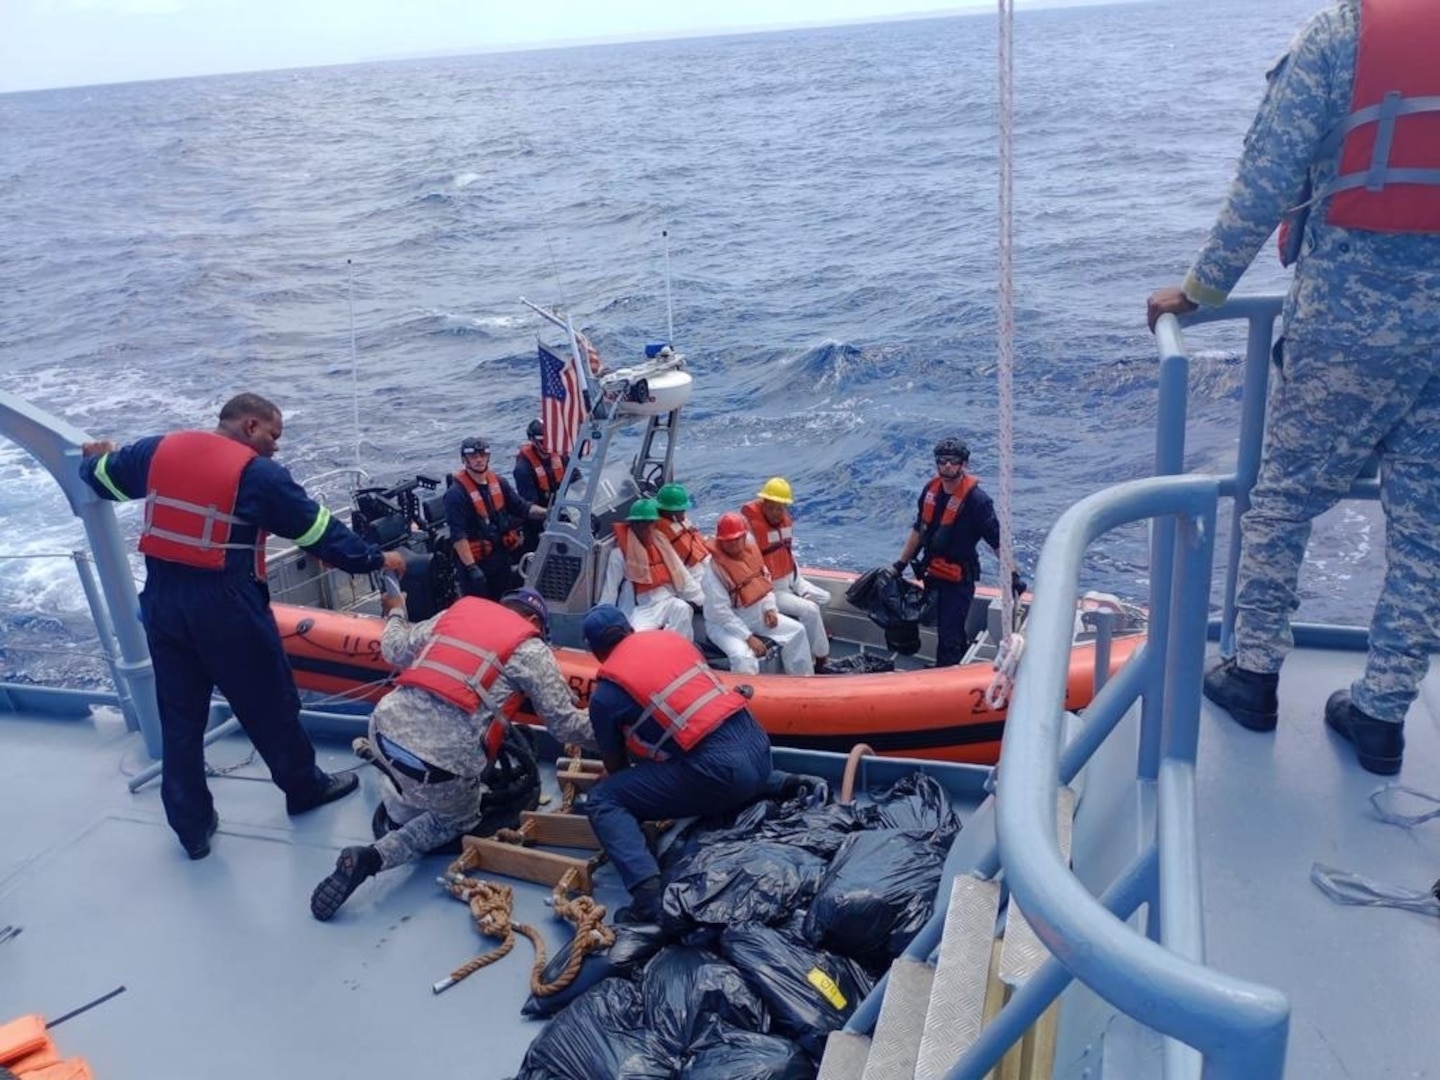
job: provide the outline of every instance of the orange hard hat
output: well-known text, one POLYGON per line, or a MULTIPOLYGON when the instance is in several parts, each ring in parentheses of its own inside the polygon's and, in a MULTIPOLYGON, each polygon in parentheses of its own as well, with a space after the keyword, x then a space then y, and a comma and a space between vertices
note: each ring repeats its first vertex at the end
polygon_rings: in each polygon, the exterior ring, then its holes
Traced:
POLYGON ((716 531, 716 540, 731 540, 743 537, 749 530, 748 524, 742 515, 732 511, 721 515, 717 522, 716 531))

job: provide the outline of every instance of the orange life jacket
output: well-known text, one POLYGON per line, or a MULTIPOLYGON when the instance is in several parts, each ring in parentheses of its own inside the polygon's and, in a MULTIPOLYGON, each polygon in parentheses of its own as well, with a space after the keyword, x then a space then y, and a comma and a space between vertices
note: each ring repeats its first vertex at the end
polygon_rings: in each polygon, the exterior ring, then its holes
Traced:
MULTIPOLYGON (((497 515, 503 511, 506 505, 503 488, 497 475, 492 471, 487 470, 483 489, 464 468, 454 473, 454 478, 468 494, 476 514, 483 525, 489 523, 492 508, 497 515), (490 506, 486 505, 487 495, 490 506)), ((490 540, 481 538, 468 540, 473 558, 478 562, 488 558, 494 551, 495 545, 490 540)), ((506 551, 518 551, 523 545, 524 537, 519 529, 509 528, 501 533, 501 542, 506 551)))
POLYGON ((1440 63, 1440 19, 1436 18, 1435 0, 1361 0, 1360 29, 1349 115, 1328 139, 1322 152, 1333 152, 1338 140, 1339 164, 1336 178, 1316 199, 1329 199, 1327 222, 1335 226, 1389 233, 1440 233, 1440 63))
POLYGON ((264 533, 258 529, 252 543, 231 543, 232 528, 251 524, 234 515, 241 475, 256 454, 249 446, 224 436, 202 431, 179 431, 162 437, 150 464, 139 550, 149 557, 197 568, 219 571, 224 569, 227 550, 253 550, 256 579, 264 580, 264 533))
POLYGON ((424 690, 470 714, 486 708, 492 721, 485 734, 484 743, 488 760, 494 760, 504 735, 504 724, 511 721, 526 697, 517 689, 501 700, 490 692, 511 656, 522 642, 540 636, 539 630, 528 620, 503 605, 476 597, 462 597, 443 613, 434 628, 434 633, 413 664, 396 678, 396 685, 424 690))
MULTIPOLYGON (((921 520, 924 527, 925 542, 927 546, 937 530, 952 527, 971 490, 978 485, 978 478, 967 473, 962 478, 955 493, 948 497, 943 510, 938 509, 940 499, 945 496, 942 479, 938 476, 931 479, 924 489, 921 511, 921 520)), ((930 555, 928 549, 924 573, 945 582, 959 582, 965 579, 965 570, 963 566, 943 556, 930 555)))
POLYGON ((788 511, 782 511, 781 524, 772 526, 765 517, 760 500, 756 499, 742 505, 741 512, 748 522, 761 554, 773 580, 782 580, 796 571, 796 563, 793 556, 793 535, 792 520, 788 511))
POLYGON ((707 557, 708 552, 705 539, 698 528, 688 522, 669 519, 662 516, 656 525, 667 539, 683 563, 688 567, 696 566, 707 557))
POLYGON ((619 686, 643 707, 642 715, 624 731, 628 752, 644 760, 663 761, 669 756, 664 747, 672 741, 683 750, 690 750, 732 716, 746 707, 746 699, 735 691, 725 689, 695 646, 677 633, 665 630, 635 632, 622 640, 599 669, 596 678, 607 679, 619 686))
POLYGON ((532 442, 528 442, 519 450, 519 456, 525 460, 534 473, 543 504, 548 506, 555 493, 558 491, 564 470, 564 463, 561 457, 555 454, 542 454, 532 442))
MULTIPOLYGON (((649 569, 649 582, 635 581, 629 574, 630 559, 626 558, 627 578, 631 583, 637 597, 657 588, 674 585, 669 568, 657 546, 653 541, 643 545, 643 549, 649 569)), ((631 544, 641 544, 638 536, 634 534, 629 525, 623 522, 615 522, 612 527, 621 555, 625 557, 631 544)))
POLYGON ((724 552, 718 540, 712 541, 709 546, 713 567, 722 584, 726 586, 732 604, 736 609, 747 607, 758 602, 774 590, 760 550, 748 535, 741 554, 738 558, 733 558, 724 552))

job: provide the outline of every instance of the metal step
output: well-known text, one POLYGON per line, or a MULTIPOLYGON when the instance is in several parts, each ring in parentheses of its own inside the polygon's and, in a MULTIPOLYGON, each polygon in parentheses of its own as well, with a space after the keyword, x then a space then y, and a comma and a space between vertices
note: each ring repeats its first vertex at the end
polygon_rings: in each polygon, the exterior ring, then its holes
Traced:
POLYGON ((863 1074, 863 1080, 913 1080, 926 1016, 931 996, 935 969, 926 962, 901 958, 892 964, 868 1059, 863 1074))
POLYGON ((871 1043, 870 1037, 861 1034, 841 1030, 831 1032, 828 1036, 817 1080, 863 1080, 871 1043))
POLYGON ((962 1053, 972 1045, 983 1027, 985 1001, 1000 893, 999 884, 963 874, 954 879, 941 945, 914 1074, 916 1080, 932 1080, 945 1076, 962 1053))
MULTIPOLYGON (((1024 984, 1050 956, 1048 949, 1041 943, 1019 906, 1012 898, 1008 910, 999 974, 1001 981, 1012 990, 1024 984)), ((1074 793, 1067 787, 1061 787, 1057 799, 1057 829, 1060 852, 1065 863, 1069 865, 1074 813, 1074 793)))

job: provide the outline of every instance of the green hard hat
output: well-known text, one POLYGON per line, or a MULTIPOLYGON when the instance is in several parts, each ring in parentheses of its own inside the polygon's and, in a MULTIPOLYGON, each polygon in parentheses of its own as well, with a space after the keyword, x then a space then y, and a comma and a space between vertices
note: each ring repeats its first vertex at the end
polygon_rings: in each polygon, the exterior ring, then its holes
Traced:
POLYGON ((692 505, 687 491, 684 486, 672 482, 662 486, 657 493, 655 501, 659 510, 664 511, 684 511, 690 509, 692 505))
POLYGON ((633 522, 653 522, 659 520, 658 506, 654 499, 638 499, 631 506, 626 520, 633 522))

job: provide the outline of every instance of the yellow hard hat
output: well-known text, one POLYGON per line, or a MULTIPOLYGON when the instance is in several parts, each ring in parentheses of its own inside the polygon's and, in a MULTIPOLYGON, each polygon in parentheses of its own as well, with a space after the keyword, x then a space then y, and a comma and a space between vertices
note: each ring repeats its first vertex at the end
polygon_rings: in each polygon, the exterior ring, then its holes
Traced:
POLYGON ((767 480, 757 494, 759 498, 770 501, 788 505, 794 502, 791 485, 786 479, 777 476, 767 480))

